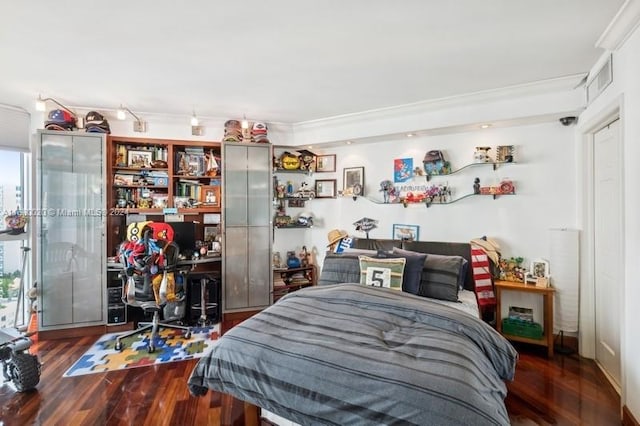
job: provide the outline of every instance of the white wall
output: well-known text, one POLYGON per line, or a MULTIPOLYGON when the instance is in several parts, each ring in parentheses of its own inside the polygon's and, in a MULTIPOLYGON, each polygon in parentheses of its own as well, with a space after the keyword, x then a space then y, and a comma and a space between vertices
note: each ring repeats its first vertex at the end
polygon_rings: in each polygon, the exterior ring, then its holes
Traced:
MULTIPOLYGON (((421 226, 419 240, 466 242, 484 235, 497 239, 501 245, 503 257, 523 256, 527 265, 533 258, 549 258, 549 229, 560 227, 576 228, 576 171, 573 127, 566 127, 556 122, 505 128, 492 128, 465 133, 415 138, 371 144, 347 145, 338 148, 318 150, 316 154, 336 154, 337 166, 335 173, 316 173, 306 180, 311 183, 314 179, 337 179, 339 190, 343 185, 342 168, 365 166, 365 195, 380 201, 379 182, 385 179, 393 179, 393 160, 397 158, 412 158, 415 166, 421 166, 424 155, 428 150, 441 149, 455 170, 471 162, 475 146, 491 146, 494 155, 496 145, 516 145, 516 163, 502 166, 495 171, 489 166, 471 167, 453 175, 436 178, 427 183, 425 177, 414 177, 413 184, 449 183, 454 191, 452 199, 473 192, 473 179, 480 176, 481 185, 492 185, 507 177, 513 180, 516 188, 516 196, 488 197, 471 197, 449 205, 432 205, 429 209, 422 205, 377 204, 365 199, 353 200, 349 197, 308 201, 304 209, 287 208, 287 213, 294 217, 302 211, 312 211, 315 217, 314 227, 310 229, 275 229, 274 251, 280 251, 283 256, 291 249, 298 253, 303 243, 315 253, 320 265, 326 249, 328 231, 342 228, 354 236, 365 237, 364 233, 355 231, 354 222, 365 216, 379 221, 378 228, 370 232, 370 238, 392 238, 392 224, 413 224, 421 226)), ((536 296, 508 294, 504 306, 512 303, 535 308, 537 322, 542 322, 542 300, 536 296)))
MULTIPOLYGON (((635 322, 640 300, 640 287, 637 280, 640 275, 640 225, 640 195, 637 184, 640 180, 640 170, 636 161, 640 156, 640 100, 640 34, 640 29, 636 29, 621 47, 613 53, 613 82, 605 90, 579 117, 585 133, 589 127, 598 122, 607 112, 619 107, 622 121, 622 138, 624 157, 624 232, 625 236, 624 253, 625 258, 623 311, 622 315, 621 352, 623 380, 622 387, 622 403, 626 404, 636 419, 640 419, 640 363, 637 358, 640 351, 640 331, 635 322)), ((593 315, 592 309, 585 314, 593 315)))

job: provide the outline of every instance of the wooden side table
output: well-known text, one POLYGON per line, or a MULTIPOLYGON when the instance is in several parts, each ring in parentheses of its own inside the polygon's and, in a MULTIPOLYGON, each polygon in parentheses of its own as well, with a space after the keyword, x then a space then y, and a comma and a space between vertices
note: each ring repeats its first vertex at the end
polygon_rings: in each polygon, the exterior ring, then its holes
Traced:
POLYGON ((286 268, 274 269, 274 275, 279 275, 280 279, 279 280, 274 277, 273 295, 273 301, 274 303, 283 296, 288 293, 305 287, 314 286, 316 283, 316 274, 314 265, 307 265, 309 266, 294 268, 286 268))
POLYGON ((539 287, 535 285, 508 281, 495 281, 494 285, 495 289, 497 305, 496 324, 497 331, 509 340, 523 342, 531 344, 546 346, 548 357, 552 357, 554 353, 553 332, 553 300, 555 289, 551 287, 539 287), (501 302, 501 294, 503 290, 539 294, 543 296, 543 338, 540 340, 508 334, 502 333, 501 302))

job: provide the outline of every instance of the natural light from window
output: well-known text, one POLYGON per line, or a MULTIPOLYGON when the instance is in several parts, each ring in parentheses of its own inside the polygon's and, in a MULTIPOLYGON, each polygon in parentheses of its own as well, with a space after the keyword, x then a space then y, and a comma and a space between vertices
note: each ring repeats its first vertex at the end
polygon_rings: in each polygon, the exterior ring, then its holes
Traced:
MULTIPOLYGON (((0 214, 3 218, 0 222, 0 259, 0 328, 19 326, 25 323, 24 313, 20 312, 16 323, 16 309, 18 305, 18 295, 22 272, 23 254, 23 246, 28 246, 27 233, 18 236, 14 236, 2 231, 6 230, 5 217, 15 213, 17 209, 23 209, 25 193, 25 166, 29 155, 18 151, 4 150, 0 148, 0 214)), ((25 293, 28 286, 29 274, 25 272, 25 293)), ((21 307, 25 306, 24 302, 21 307)))

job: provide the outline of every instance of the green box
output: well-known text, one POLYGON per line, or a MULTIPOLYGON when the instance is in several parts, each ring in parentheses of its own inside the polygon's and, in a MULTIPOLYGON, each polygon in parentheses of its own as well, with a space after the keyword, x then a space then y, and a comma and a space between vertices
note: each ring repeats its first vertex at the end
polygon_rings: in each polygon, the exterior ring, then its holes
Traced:
POLYGON ((502 319, 502 333, 522 337, 540 340, 543 339, 543 327, 538 323, 509 318, 502 319))

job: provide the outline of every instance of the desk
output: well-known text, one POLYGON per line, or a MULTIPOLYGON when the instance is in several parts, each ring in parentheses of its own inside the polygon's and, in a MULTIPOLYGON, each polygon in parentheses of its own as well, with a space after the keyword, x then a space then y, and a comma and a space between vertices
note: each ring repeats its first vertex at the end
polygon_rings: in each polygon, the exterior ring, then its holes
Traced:
POLYGON ((523 342, 531 344, 546 346, 548 357, 552 357, 554 353, 553 334, 553 300, 555 289, 551 287, 537 287, 536 285, 507 281, 495 281, 494 285, 495 289, 497 304, 496 325, 497 331, 504 335, 508 340, 523 342), (513 335, 502 333, 501 302, 501 294, 503 290, 512 291, 516 291, 528 293, 539 294, 543 296, 543 316, 544 320, 543 325, 543 338, 539 340, 513 335))
MULTIPOLYGON (((187 296, 185 314, 185 321, 203 323, 207 322, 218 323, 221 319, 221 289, 220 270, 221 256, 205 256, 195 260, 187 259, 178 261, 175 269, 183 274, 185 290, 187 296), (202 310, 203 303, 206 308, 202 310)), ((122 277, 125 268, 123 264, 109 259, 107 263, 107 325, 120 325, 135 319, 136 315, 142 320, 139 312, 132 316, 122 299, 124 283, 122 277)))

